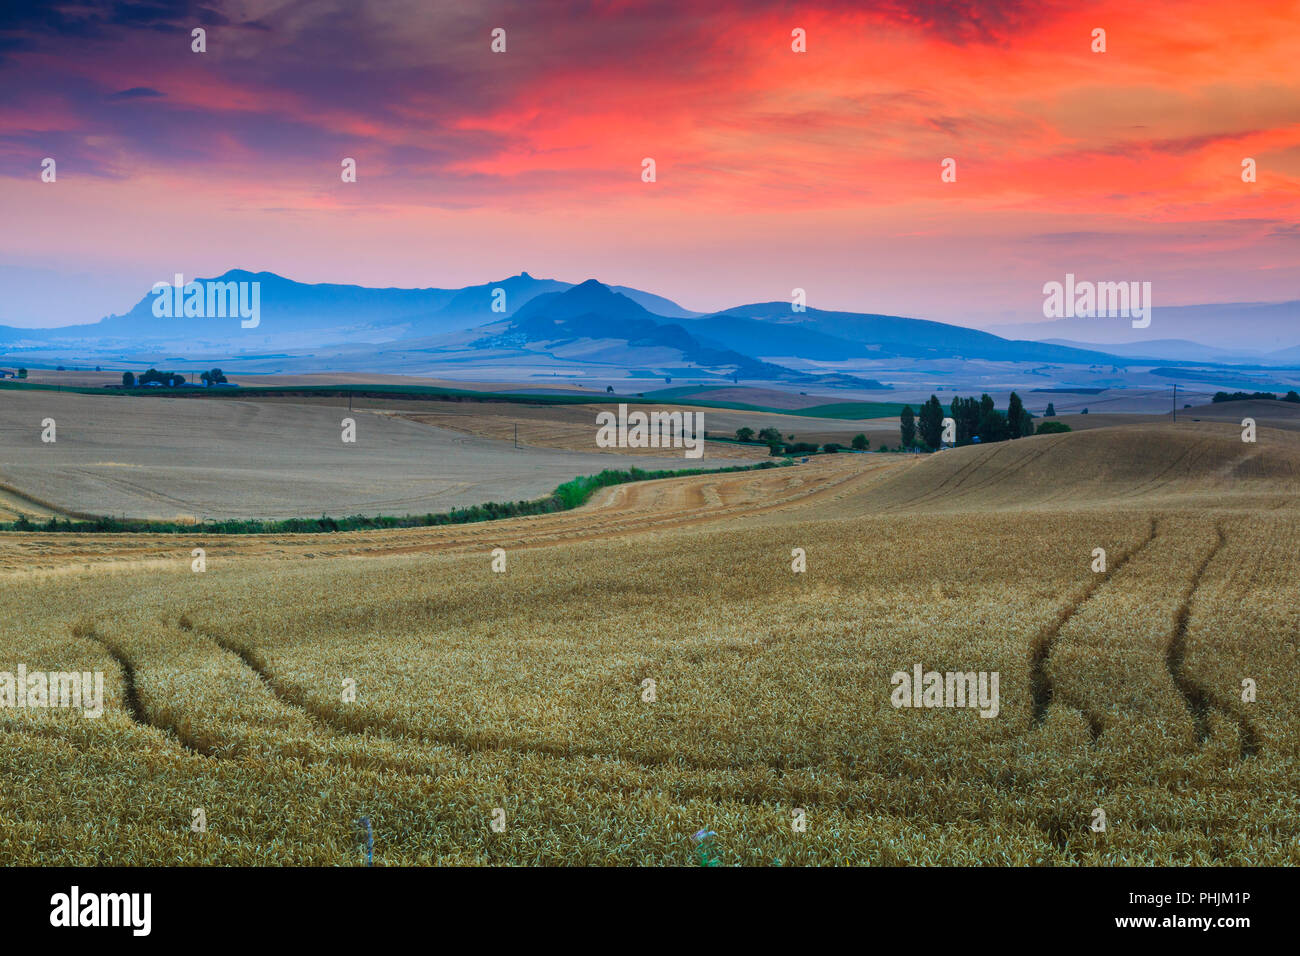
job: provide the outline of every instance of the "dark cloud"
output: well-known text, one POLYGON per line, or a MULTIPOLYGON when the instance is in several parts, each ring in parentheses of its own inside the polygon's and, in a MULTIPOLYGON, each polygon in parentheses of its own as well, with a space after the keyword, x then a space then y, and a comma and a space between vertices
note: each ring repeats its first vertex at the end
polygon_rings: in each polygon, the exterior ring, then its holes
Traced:
POLYGON ((164 94, 157 90, 150 87, 134 87, 111 94, 110 99, 134 99, 164 97, 164 94))
MULTIPOLYGON (((163 2, 142 2, 138 0, 118 0, 114 2, 65 2, 61 0, 3 0, 0 4, 0 68, 7 62, 5 54, 34 49, 65 41, 110 39, 131 31, 167 32, 198 27, 230 26, 233 22, 213 3, 196 0, 167 0, 163 2)), ((251 22, 239 25, 260 30, 261 23, 251 22)))
POLYGON ((63 2, 59 0, 6 0, 0 7, 0 34, 78 38, 107 35, 117 28, 165 30, 196 26, 228 25, 232 22, 212 4, 193 0, 167 0, 163 2, 142 2, 138 0, 119 0, 107 3, 63 2))

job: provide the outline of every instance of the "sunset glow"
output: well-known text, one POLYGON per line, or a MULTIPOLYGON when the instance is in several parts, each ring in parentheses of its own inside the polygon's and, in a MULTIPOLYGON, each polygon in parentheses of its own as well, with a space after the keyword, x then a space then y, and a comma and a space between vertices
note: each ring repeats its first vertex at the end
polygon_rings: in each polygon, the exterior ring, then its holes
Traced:
MULTIPOLYGON (((921 316, 970 324, 1035 318, 1044 282, 1067 273, 1153 283, 1161 305, 1300 298, 1300 2, 1269 0, 1244 7, 1165 0, 1143 3, 886 2, 866 11, 851 3, 810 12, 781 3, 655 4, 633 2, 484 4, 473 10, 394 2, 364 13, 279 2, 220 3, 160 19, 126 4, 115 15, 55 4, 56 14, 12 5, 0 17, 0 262, 14 273, 115 275, 102 310, 125 310, 151 283, 171 274, 212 275, 233 267, 272 270, 298 279, 386 286, 461 286, 523 271, 575 281, 591 277, 655 290, 699 310, 788 297, 793 286, 807 288, 810 305, 921 316), (342 158, 357 159, 358 183, 340 182, 342 158), (191 53, 192 27, 207 28, 207 53, 191 53), (57 159, 57 184, 40 182, 42 158, 57 159), (490 31, 507 30, 507 53, 490 52, 490 31), (957 182, 940 182, 940 160, 956 159, 957 182), (657 182, 641 182, 642 158, 656 159, 657 182), (1106 53, 1090 51, 1092 29, 1106 29, 1106 53), (792 29, 806 30, 807 53, 791 51, 792 29), (1240 177, 1245 157, 1257 161, 1257 183, 1240 177)), ((49 314, 0 314, 0 323, 46 325, 98 319, 53 305, 49 314)))

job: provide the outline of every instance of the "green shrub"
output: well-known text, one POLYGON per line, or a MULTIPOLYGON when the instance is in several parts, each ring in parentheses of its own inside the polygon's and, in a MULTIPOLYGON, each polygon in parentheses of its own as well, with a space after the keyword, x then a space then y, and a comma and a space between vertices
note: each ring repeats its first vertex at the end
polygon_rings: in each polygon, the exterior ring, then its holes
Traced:
POLYGON ((1047 434, 1067 433, 1072 431, 1071 427, 1067 424, 1057 421, 1043 421, 1038 424, 1035 434, 1040 435, 1047 434))

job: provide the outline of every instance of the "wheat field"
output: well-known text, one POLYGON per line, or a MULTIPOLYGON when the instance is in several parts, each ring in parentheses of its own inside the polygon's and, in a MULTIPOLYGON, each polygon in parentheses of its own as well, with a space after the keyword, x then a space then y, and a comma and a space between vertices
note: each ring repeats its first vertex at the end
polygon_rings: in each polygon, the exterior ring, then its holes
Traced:
POLYGON ((1253 446, 1225 423, 1112 427, 920 456, 838 455, 774 471, 680 478, 607 488, 577 511, 468 526, 282 537, 0 534, 0 670, 103 670, 106 712, 98 720, 59 710, 0 710, 0 862, 11 864, 178 864, 361 865, 355 821, 371 821, 375 864, 696 865, 695 832, 709 830, 711 859, 723 865, 1074 864, 1297 864, 1300 809, 1299 509, 1300 435, 1264 427, 1253 446), (990 719, 971 709, 894 707, 891 674, 924 670, 998 673, 1001 709, 990 719), (207 548, 206 571, 192 571, 192 548, 207 548), (493 548, 505 549, 505 571, 493 571, 493 548), (1093 571, 1096 548, 1106 550, 1106 571, 1093 571), (203 808, 206 830, 192 830, 194 809, 203 808))

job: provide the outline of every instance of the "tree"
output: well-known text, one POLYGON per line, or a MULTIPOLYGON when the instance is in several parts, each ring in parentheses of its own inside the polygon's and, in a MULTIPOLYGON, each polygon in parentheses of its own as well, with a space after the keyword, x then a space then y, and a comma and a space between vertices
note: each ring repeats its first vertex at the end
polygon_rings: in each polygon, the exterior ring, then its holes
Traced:
POLYGON ((1022 431, 1025 419, 1025 412, 1023 404, 1017 393, 1013 391, 1010 396, 1007 414, 1007 421, 1009 436, 1013 440, 1032 433, 1032 429, 1028 432, 1022 431))
POLYGON ((869 441, 864 433, 859 433, 853 437, 851 444, 852 448, 859 451, 864 451, 868 449, 869 445, 869 441))
POLYGON ((611 385, 607 386, 607 393, 613 393, 614 391, 613 387, 614 386, 611 385))
POLYGON ((900 414, 900 435, 903 448, 910 448, 915 444, 916 433, 915 417, 910 405, 904 405, 900 414))
POLYGON ((963 399, 954 395, 950 408, 955 424, 955 438, 958 445, 968 444, 977 435, 980 415, 980 402, 973 398, 963 399))
POLYGON ((1019 432, 1021 437, 1028 437, 1034 435, 1034 429, 1033 416, 1029 413, 1027 409, 1022 409, 1019 425, 1019 432))
POLYGON ((1284 402, 1295 403, 1300 403, 1300 395, 1294 390, 1292 390, 1287 392, 1283 399, 1284 402))
POLYGON ((929 448, 936 449, 940 448, 943 428, 943 408, 937 396, 933 395, 922 405, 919 418, 919 431, 922 439, 929 448))
POLYGON ((129 388, 135 386, 136 382, 134 373, 130 371, 127 371, 122 374, 122 385, 129 388))
POLYGON ((1049 402, 1047 408, 1045 412, 1045 417, 1054 417, 1056 413, 1053 402, 1049 402))
POLYGON ((26 379, 28 376, 28 370, 25 368, 19 368, 17 371, 17 379, 26 379))
POLYGON ((755 435, 755 431, 751 428, 746 426, 739 429, 735 433, 737 441, 744 442, 753 442, 755 435))
POLYGON ((775 456, 781 454, 784 444, 781 434, 776 428, 769 427, 760 430, 757 437, 759 441, 768 445, 770 450, 770 455, 775 456))
POLYGON ((823 444, 823 450, 825 453, 832 454, 838 453, 843 446, 838 443, 831 442, 823 444))
POLYGON ((979 405, 980 413, 977 433, 981 443, 996 442, 1007 440, 1009 436, 1009 432, 1005 416, 995 408, 994 400, 986 393, 982 395, 979 405))

